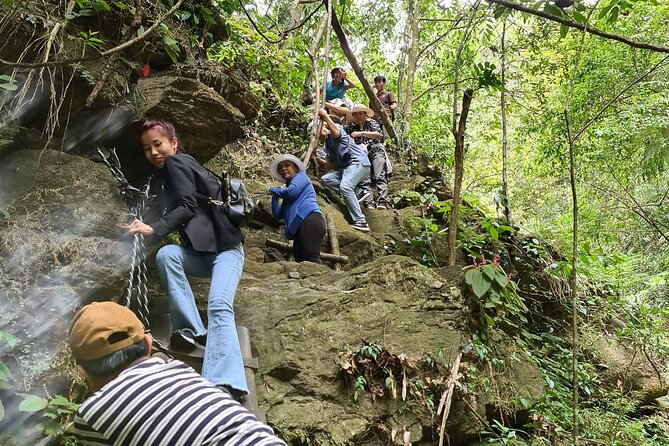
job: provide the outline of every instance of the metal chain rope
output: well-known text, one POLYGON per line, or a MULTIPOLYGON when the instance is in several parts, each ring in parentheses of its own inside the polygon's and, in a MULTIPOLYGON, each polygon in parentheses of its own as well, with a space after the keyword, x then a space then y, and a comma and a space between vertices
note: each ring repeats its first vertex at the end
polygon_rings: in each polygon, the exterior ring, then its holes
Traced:
MULTIPOLYGON (((147 331, 150 331, 148 301, 147 271, 144 235, 135 233, 133 237, 132 251, 130 261, 130 269, 123 304, 129 308, 133 301, 133 295, 137 303, 137 311, 139 319, 144 325, 147 331)), ((106 157, 98 147, 97 153, 117 181, 121 196, 128 206, 128 216, 129 220, 137 219, 141 221, 145 212, 155 197, 150 194, 150 180, 140 189, 133 187, 127 180, 121 170, 120 161, 114 148, 110 149, 110 157, 106 157)))

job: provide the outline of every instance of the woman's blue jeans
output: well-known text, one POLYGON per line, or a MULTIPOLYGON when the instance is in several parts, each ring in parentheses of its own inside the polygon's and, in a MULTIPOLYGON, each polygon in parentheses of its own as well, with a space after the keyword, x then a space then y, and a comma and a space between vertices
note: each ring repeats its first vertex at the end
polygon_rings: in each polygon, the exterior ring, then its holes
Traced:
POLYGON ((228 385, 233 388, 248 393, 243 362, 236 329, 233 306, 235 293, 242 274, 244 259, 243 245, 240 243, 237 247, 215 254, 200 253, 178 245, 166 245, 159 250, 156 257, 156 263, 161 282, 167 293, 173 330, 191 331, 193 336, 207 335, 202 376, 216 385, 228 385), (196 305, 187 275, 206 278, 211 277, 211 282, 207 304, 208 332, 204 326, 196 305))
POLYGON ((353 223, 366 224, 366 218, 362 211, 357 197, 355 191, 356 186, 362 181, 369 176, 370 170, 370 166, 363 166, 356 162, 343 169, 329 172, 323 175, 320 180, 322 184, 341 193, 345 204, 353 223))

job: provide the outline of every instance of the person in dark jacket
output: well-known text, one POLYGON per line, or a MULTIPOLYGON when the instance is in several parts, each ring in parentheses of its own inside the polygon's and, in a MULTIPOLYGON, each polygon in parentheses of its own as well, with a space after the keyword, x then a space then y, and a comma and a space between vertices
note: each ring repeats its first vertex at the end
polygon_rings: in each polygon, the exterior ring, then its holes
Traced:
POLYGON ((326 231, 325 221, 316 199, 316 193, 307 174, 304 164, 295 156, 289 154, 285 154, 275 158, 270 167, 270 175, 278 181, 284 181, 286 187, 273 187, 268 190, 272 195, 272 212, 275 219, 284 219, 284 231, 287 239, 293 240, 293 254, 296 262, 309 261, 320 264, 320 245, 326 231))
POLYGON ((173 231, 179 231, 185 246, 171 244, 161 247, 156 256, 156 263, 161 282, 167 294, 173 329, 170 345, 182 348, 192 348, 206 344, 202 375, 214 384, 222 387, 239 400, 248 392, 242 358, 235 326, 233 304, 244 261, 243 241, 244 236, 238 227, 229 221, 224 207, 209 205, 209 197, 221 200, 219 185, 195 159, 184 152, 172 124, 164 121, 150 120, 142 124, 141 141, 146 159, 158 169, 156 178, 160 186, 157 192, 160 207, 164 210, 160 219, 149 224, 136 220, 126 227, 130 233, 161 237, 173 231), (211 277, 207 309, 208 331, 203 325, 187 276, 211 277))

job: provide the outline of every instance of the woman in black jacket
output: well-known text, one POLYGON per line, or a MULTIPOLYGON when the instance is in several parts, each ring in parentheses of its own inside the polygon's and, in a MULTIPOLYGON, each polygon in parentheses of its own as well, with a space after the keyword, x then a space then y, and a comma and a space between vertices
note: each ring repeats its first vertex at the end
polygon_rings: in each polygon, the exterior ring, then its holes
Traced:
POLYGON ((135 220, 128 227, 128 232, 161 237, 173 231, 179 231, 185 245, 167 245, 158 250, 156 263, 160 278, 168 298, 173 329, 171 344, 178 347, 193 347, 206 344, 202 375, 214 384, 223 387, 237 399, 248 393, 243 365, 234 318, 234 296, 241 276, 244 259, 243 242, 244 236, 238 227, 230 222, 223 207, 209 205, 208 198, 221 199, 218 185, 195 159, 184 152, 172 124, 164 121, 150 120, 143 123, 141 142, 146 159, 158 169, 156 180, 161 184, 157 199, 164 212, 160 219, 150 224, 135 220), (207 308, 208 330, 203 326, 187 276, 211 277, 207 308))

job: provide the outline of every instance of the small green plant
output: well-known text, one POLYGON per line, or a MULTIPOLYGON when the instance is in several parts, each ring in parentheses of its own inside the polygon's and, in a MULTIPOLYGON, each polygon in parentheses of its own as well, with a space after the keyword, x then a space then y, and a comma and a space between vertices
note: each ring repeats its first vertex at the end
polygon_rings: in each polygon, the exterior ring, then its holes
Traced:
MULTIPOLYGON (((34 413, 43 412, 44 421, 34 426, 37 430, 53 439, 58 439, 61 444, 74 444, 72 433, 72 417, 80 405, 70 401, 66 397, 59 395, 49 399, 28 393, 14 392, 23 400, 19 403, 18 411, 34 413)), ((14 390, 13 378, 9 369, 5 363, 0 360, 0 390, 14 390)), ((0 331, 0 344, 6 344, 11 350, 19 343, 20 339, 4 331, 0 331)), ((4 417, 6 412, 2 401, 0 401, 0 422, 4 417)))
POLYGON ((521 433, 526 436, 528 434, 521 430, 515 429, 505 426, 498 420, 494 419, 491 426, 491 430, 485 430, 481 433, 490 435, 493 437, 486 439, 488 444, 502 445, 517 444, 516 441, 519 437, 518 434, 521 433))
POLYGON ((366 384, 367 384, 366 380, 363 375, 358 375, 353 381, 353 387, 354 393, 353 397, 356 402, 358 401, 360 395, 364 392, 366 384))
POLYGON ((362 357, 366 357, 372 359, 376 361, 379 353, 383 350, 383 347, 375 343, 369 343, 365 344, 353 351, 353 356, 356 360, 362 357))
POLYGON ((480 223, 482 228, 489 236, 495 242, 499 240, 500 235, 507 233, 511 234, 516 231, 514 228, 507 225, 500 224, 496 219, 488 218, 484 218, 480 223))
POLYGON ((100 51, 100 45, 104 43, 104 41, 98 37, 95 36, 99 34, 99 31, 92 32, 80 31, 80 35, 85 45, 100 51))
POLYGON ((495 256, 492 263, 487 263, 483 255, 480 263, 474 260, 474 264, 464 268, 465 272, 465 280, 477 297, 484 299, 482 316, 486 327, 491 327, 502 321, 517 328, 516 319, 526 324, 527 320, 525 314, 529 310, 517 292, 516 284, 508 278, 507 274, 499 264, 499 257, 495 256))
POLYGON ((177 63, 180 50, 180 48, 172 33, 169 28, 165 23, 161 23, 160 30, 161 37, 163 42, 164 48, 168 56, 169 56, 173 63, 177 63))

